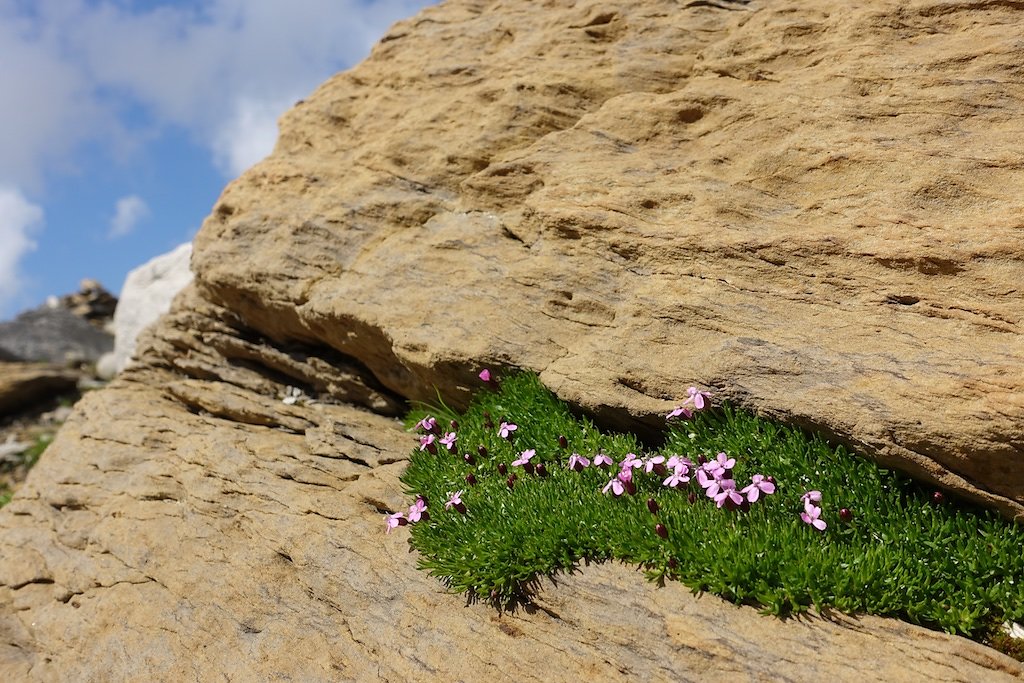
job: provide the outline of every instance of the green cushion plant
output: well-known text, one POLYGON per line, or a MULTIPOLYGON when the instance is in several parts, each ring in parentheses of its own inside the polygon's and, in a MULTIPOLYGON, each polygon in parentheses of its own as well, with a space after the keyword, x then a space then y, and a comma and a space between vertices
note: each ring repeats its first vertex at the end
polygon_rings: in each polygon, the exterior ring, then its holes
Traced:
POLYGON ((418 498, 408 512, 389 515, 387 531, 409 524, 410 542, 419 553, 419 565, 454 590, 498 603, 525 598, 538 577, 571 570, 581 562, 616 560, 642 565, 652 580, 678 580, 695 591, 709 591, 733 602, 759 605, 767 614, 784 615, 812 607, 891 616, 977 638, 993 632, 993 624, 1024 618, 1024 529, 991 511, 969 506, 808 434, 724 405, 698 411, 708 395, 691 388, 687 406, 673 411, 662 447, 645 454, 636 436, 602 432, 588 419, 576 416, 530 373, 515 374, 499 384, 483 372, 490 389, 481 391, 461 416, 444 407, 419 407, 407 418, 422 440, 402 478, 409 495, 418 498))

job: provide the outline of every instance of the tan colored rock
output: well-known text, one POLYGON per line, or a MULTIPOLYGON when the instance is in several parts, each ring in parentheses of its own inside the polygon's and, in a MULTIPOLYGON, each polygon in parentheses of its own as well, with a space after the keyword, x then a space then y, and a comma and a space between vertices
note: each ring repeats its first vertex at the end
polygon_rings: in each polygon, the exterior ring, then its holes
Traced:
POLYGON ((652 427, 692 382, 756 409, 833 433, 873 455, 974 495, 1011 515, 1022 510, 1020 276, 1019 115, 1017 9, 995 2, 766 3, 641 1, 626 3, 450 0, 394 27, 366 63, 333 79, 284 119, 276 153, 229 186, 195 241, 197 281, 177 299, 171 313, 139 340, 138 362, 105 389, 87 394, 0 519, 0 680, 653 680, 1021 680, 1024 665, 970 641, 876 617, 773 619, 670 584, 655 587, 630 567, 600 564, 543 584, 535 602, 509 615, 451 594, 417 568, 402 531, 385 536, 383 515, 408 504, 398 479, 413 440, 395 419, 406 398, 464 400, 480 365, 534 367, 556 391, 613 424, 652 427), (292 386, 311 400, 286 403, 292 386))
POLYGON ((869 3, 691 3, 687 8, 666 0, 628 3, 501 3, 453 2, 397 26, 361 67, 334 78, 283 118, 276 153, 229 186, 197 238, 194 265, 203 292, 273 338, 315 340, 360 360, 392 391, 418 399, 431 397, 435 385, 456 402, 465 395, 481 362, 532 368, 559 394, 622 426, 661 426, 660 417, 695 383, 751 409, 827 432, 882 461, 1017 516, 1024 514, 1024 252, 1021 61, 1017 7, 1007 3, 927 1, 869 3))
POLYGON ((41 400, 75 390, 80 373, 72 369, 58 365, 43 363, 0 362, 0 416, 23 411, 41 400))
MULTIPOLYGON (((535 601, 510 613, 465 601, 416 568, 417 556, 408 552, 407 529, 386 536, 383 516, 408 504, 398 480, 414 438, 396 421, 352 406, 324 403, 285 407, 275 424, 266 408, 284 385, 263 394, 219 379, 199 380, 161 362, 134 366, 106 389, 87 394, 18 494, 0 514, 0 681, 147 680, 464 681, 695 680, 918 680, 1009 681, 1024 678, 1024 665, 971 641, 885 619, 813 616, 782 621, 707 595, 696 598, 676 582, 658 588, 631 567, 615 564, 593 565, 543 584, 535 601), (238 416, 263 414, 263 422, 207 412, 198 403, 216 401, 219 385, 238 416), (196 398, 183 399, 174 385, 194 386, 196 398)), ((204 316, 213 316, 205 327, 223 326, 231 316, 196 300, 186 301, 191 312, 166 319, 142 357, 152 359, 156 348, 179 343, 204 316)), ((265 346, 268 364, 279 351, 265 346)))

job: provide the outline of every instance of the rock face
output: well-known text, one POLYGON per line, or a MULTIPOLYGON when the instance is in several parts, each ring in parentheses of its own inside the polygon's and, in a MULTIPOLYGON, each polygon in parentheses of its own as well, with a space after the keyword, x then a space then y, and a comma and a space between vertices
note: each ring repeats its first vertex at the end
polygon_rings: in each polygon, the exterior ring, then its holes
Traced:
POLYGON ((78 373, 65 367, 38 363, 0 362, 0 416, 25 409, 40 399, 75 390, 79 377, 78 373))
MULTIPOLYGON (((283 404, 283 386, 268 379, 290 358, 296 369, 293 382, 319 364, 313 349, 240 344, 258 333, 188 291, 155 331, 145 336, 141 358, 106 389, 87 394, 11 503, 0 514, 0 680, 203 680, 406 681, 751 680, 916 680, 1009 681, 1024 678, 1024 665, 970 641, 881 618, 805 618, 780 621, 708 596, 696 598, 679 584, 649 585, 633 568, 617 565, 589 566, 545 584, 534 602, 508 614, 449 593, 421 570, 407 548, 405 530, 385 536, 383 514, 408 505, 398 480, 413 440, 396 420, 348 403, 283 404)), ((337 379, 334 392, 364 406, 380 406, 383 399, 360 382, 337 379)))
POLYGON ((81 281, 78 292, 57 298, 57 305, 86 320, 102 330, 111 321, 118 303, 118 298, 109 293, 98 281, 88 278, 81 281))
POLYGON ((167 253, 154 258, 131 271, 126 278, 113 318, 115 345, 111 356, 102 358, 100 365, 101 374, 110 377, 126 368, 135 350, 136 340, 140 332, 155 321, 168 310, 173 299, 193 278, 189 267, 192 250, 191 243, 186 243, 167 253))
POLYGON ((534 4, 508 2, 497 12, 473 2, 452 3, 395 28, 361 68, 335 77, 283 118, 276 154, 228 187, 196 240, 195 268, 202 292, 274 339, 316 341, 360 360, 393 392, 422 400, 433 396, 433 386, 458 401, 481 362, 533 368, 562 396, 624 426, 655 425, 691 383, 769 415, 826 431, 880 460, 1018 516, 1024 513, 1024 240, 1024 195, 1018 191, 1024 161, 1015 142, 1024 131, 1024 88, 1017 71, 1024 49, 1011 26, 1024 16, 1013 3, 928 1, 853 5, 800 2, 781 9, 757 3, 549 3, 540 21, 534 4))
POLYGON ((450 594, 419 570, 400 533, 384 536, 383 515, 406 505, 397 479, 412 441, 393 418, 408 399, 463 401, 480 365, 534 368, 553 389, 610 424, 650 428, 695 383, 748 407, 832 433, 874 456, 1018 516, 1024 508, 1021 275, 1024 198, 1020 194, 1022 111, 1020 7, 1008 2, 677 2, 654 0, 620 3, 456 0, 396 25, 364 64, 331 80, 284 118, 277 151, 228 187, 195 241, 195 281, 139 343, 138 361, 106 389, 88 394, 0 519, 0 680, 167 680, 224 678, 343 680, 1021 680, 1024 665, 971 642, 880 618, 775 620, 680 588, 647 585, 630 567, 592 566, 543 586, 535 602, 509 615, 450 594), (289 385, 317 401, 283 403, 289 385))

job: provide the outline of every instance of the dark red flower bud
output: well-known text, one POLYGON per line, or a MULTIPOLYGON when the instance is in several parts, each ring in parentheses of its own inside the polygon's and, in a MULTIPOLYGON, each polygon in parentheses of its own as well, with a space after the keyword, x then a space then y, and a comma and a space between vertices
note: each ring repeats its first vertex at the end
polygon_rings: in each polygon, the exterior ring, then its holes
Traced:
POLYGON ((662 524, 658 523, 655 527, 655 531, 658 536, 664 539, 668 539, 668 531, 666 527, 662 524))
POLYGON ((522 465, 524 471, 528 474, 533 474, 535 467, 533 463, 527 462, 522 465))
POLYGON ((507 481, 507 485, 510 490, 514 488, 515 483, 518 477, 514 474, 509 475, 507 481))
POLYGON ((437 453, 437 448, 435 443, 430 443, 426 445, 426 450, 430 453, 434 455, 438 454, 437 453))
POLYGON ((567 438, 563 435, 559 435, 558 439, 558 443, 560 448, 564 449, 568 447, 568 442, 567 438))
POLYGON ((482 457, 487 457, 488 453, 488 452, 487 448, 483 445, 479 445, 477 450, 478 454, 482 457))
POLYGON ((631 495, 635 495, 637 491, 636 486, 634 482, 630 480, 631 481, 622 482, 627 492, 631 495))
POLYGON ((459 428, 459 423, 455 420, 454 419, 450 421, 450 426, 453 431, 457 431, 459 428))
POLYGON ((500 474, 503 475, 507 474, 507 467, 505 463, 498 463, 497 468, 500 474))
POLYGON ((399 526, 405 526, 409 523, 407 519, 403 517, 399 518, 398 518, 397 522, 399 526))
POLYGON ((669 569, 674 570, 677 568, 678 564, 677 560, 674 558, 670 558, 668 561, 667 565, 669 569))
POLYGON ((659 506, 657 502, 654 498, 648 498, 647 502, 647 506, 651 514, 656 515, 659 510, 659 506))
POLYGON ((460 502, 454 505, 454 506, 457 511, 461 514, 465 515, 467 511, 467 509, 464 503, 460 502))
POLYGON ((657 463, 653 465, 653 469, 654 473, 658 475, 659 477, 667 474, 667 470, 666 466, 662 463, 657 463))
POLYGON ((463 460, 468 464, 470 465, 474 465, 475 463, 475 458, 469 453, 465 453, 463 456, 463 460))
POLYGON ((473 485, 477 484, 477 479, 473 473, 470 473, 466 475, 465 480, 468 484, 473 485))
POLYGON ((846 523, 851 521, 853 517, 852 511, 848 508, 840 508, 839 514, 840 520, 846 523))
POLYGON ((428 511, 421 511, 420 521, 425 522, 429 520, 430 516, 428 511))
POLYGON ((538 476, 542 477, 546 477, 548 473, 546 467, 544 463, 538 463, 536 467, 536 472, 538 476))
POLYGON ((706 463, 708 461, 707 457, 703 454, 698 455, 698 463, 702 465, 706 463))

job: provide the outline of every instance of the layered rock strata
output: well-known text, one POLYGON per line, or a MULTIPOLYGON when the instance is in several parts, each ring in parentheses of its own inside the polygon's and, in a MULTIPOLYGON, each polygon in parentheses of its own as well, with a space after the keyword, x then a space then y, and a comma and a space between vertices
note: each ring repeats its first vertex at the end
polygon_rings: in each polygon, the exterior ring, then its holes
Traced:
POLYGON ((690 3, 665 2, 603 3, 448 3, 394 27, 363 66, 333 78, 283 118, 276 153, 227 188, 196 240, 194 267, 202 293, 278 340, 316 341, 360 360, 387 388, 409 398, 463 400, 480 363, 534 368, 559 395, 622 427, 655 426, 692 383, 765 414, 826 432, 879 460, 1016 516, 1024 513, 1024 296, 1024 195, 1019 190, 1024 164, 1017 143, 1024 133, 1019 6, 1007 3, 942 1, 839 4, 690 3))
POLYGON ((779 621, 670 584, 655 587, 627 566, 589 566, 541 585, 535 600, 508 614, 449 593, 415 566, 401 533, 384 536, 383 515, 407 504, 397 480, 412 442, 395 419, 409 399, 465 401, 479 365, 534 368, 556 392, 610 424, 652 430, 691 383, 750 408, 830 433, 872 456, 1018 516, 1024 507, 1021 299, 1020 113, 1024 99, 1018 4, 1002 2, 765 3, 761 2, 481 2, 446 2, 394 27, 362 66, 332 79, 284 118, 277 151, 228 187, 195 240, 195 282, 139 344, 138 362, 107 388, 87 395, 0 520, 0 678, 7 680, 282 678, 313 680, 1020 680, 1023 665, 972 642, 881 618, 812 617, 779 621), (291 386, 313 400, 285 404, 291 386))

